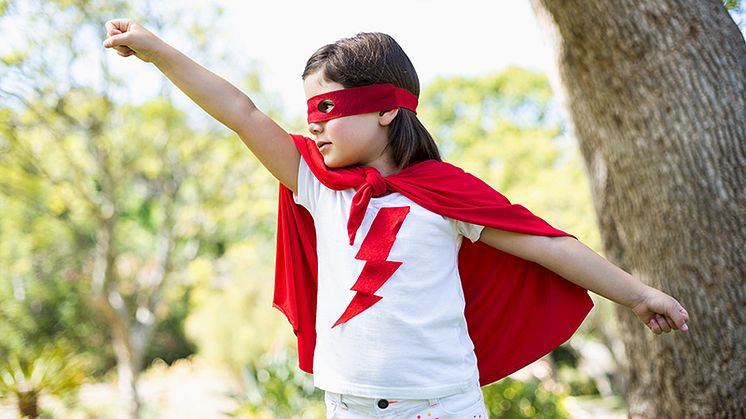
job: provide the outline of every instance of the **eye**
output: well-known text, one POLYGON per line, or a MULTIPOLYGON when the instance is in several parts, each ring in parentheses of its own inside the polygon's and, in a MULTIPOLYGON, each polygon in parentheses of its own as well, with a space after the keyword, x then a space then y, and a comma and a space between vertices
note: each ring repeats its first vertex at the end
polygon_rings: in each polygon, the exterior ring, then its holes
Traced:
POLYGON ((318 105, 318 110, 324 113, 329 113, 333 108, 334 107, 334 103, 330 100, 322 100, 318 105))

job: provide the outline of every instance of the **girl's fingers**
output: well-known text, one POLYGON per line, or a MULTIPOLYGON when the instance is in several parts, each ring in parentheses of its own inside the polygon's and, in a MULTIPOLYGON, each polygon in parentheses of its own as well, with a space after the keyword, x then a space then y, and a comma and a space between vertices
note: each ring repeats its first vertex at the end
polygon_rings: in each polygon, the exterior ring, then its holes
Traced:
POLYGON ((655 331, 656 333, 657 334, 662 334, 663 332, 663 328, 660 322, 659 321, 659 317, 656 315, 655 314, 651 320, 655 327, 654 333, 655 331))
POLYGON ((657 319, 659 323, 662 327, 664 331, 664 332, 668 332, 671 330, 676 329, 675 323, 674 323, 673 319, 669 318, 669 316, 661 314, 657 314, 657 319))
POLYGON ((677 326, 680 330, 684 331, 688 331, 688 326, 689 316, 687 311, 682 307, 680 307, 679 311, 682 315, 682 323, 676 322, 677 326))
POLYGON ((134 51, 128 47, 126 46, 118 46, 120 47, 115 47, 114 49, 121 54, 124 53, 133 53, 134 51))
POLYGON ((108 37, 103 43, 103 47, 110 48, 125 45, 128 38, 129 38, 126 33, 124 34, 115 35, 108 37))
POLYGON ((114 20, 106 21, 105 25, 107 33, 107 37, 102 44, 106 48, 113 48, 118 51, 122 55, 132 51, 126 44, 130 37, 128 32, 130 24, 130 19, 118 19, 114 20))
POLYGON ((687 322, 689 319, 689 315, 685 308, 681 307, 679 307, 679 312, 682 316, 685 322, 687 322))
POLYGON ((662 333, 662 330, 655 317, 654 315, 647 323, 652 332, 658 335, 662 333))
POLYGON ((671 331, 671 326, 668 321, 667 317, 660 315, 656 315, 656 319, 663 333, 667 333, 671 331))
POLYGON ((672 329, 677 329, 685 331, 688 330, 687 321, 688 323, 689 317, 688 312, 681 305, 677 303, 675 308, 673 312, 666 316, 667 319, 670 320, 669 323, 673 323, 671 326, 672 329))
POLYGON ((657 335, 675 330, 688 331, 688 327, 687 323, 689 319, 688 313, 680 303, 673 298, 661 292, 660 298, 651 301, 647 306, 639 310, 641 320, 649 315, 646 325, 651 331, 657 335))
POLYGON ((115 31, 117 31, 120 33, 126 32, 129 27, 130 23, 130 19, 114 19, 106 22, 105 27, 108 33, 115 31))

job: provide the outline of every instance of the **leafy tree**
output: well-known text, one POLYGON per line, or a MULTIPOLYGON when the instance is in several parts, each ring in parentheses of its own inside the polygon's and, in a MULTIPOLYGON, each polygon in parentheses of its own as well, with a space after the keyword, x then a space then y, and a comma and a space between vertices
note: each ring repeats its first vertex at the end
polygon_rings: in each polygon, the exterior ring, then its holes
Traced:
POLYGON ((499 73, 483 77, 438 79, 423 89, 421 118, 438 142, 444 157, 473 173, 500 191, 513 201, 519 202, 560 228, 570 231, 592 247, 598 247, 598 233, 593 220, 587 216, 592 208, 589 191, 574 140, 568 136, 552 99, 551 89, 545 76, 524 69, 510 67, 499 73))
MULTIPOLYGON (((190 304, 193 308, 186 322, 187 335, 195 342, 201 355, 211 362, 228 367, 238 375, 243 374, 243 369, 265 354, 293 344, 294 340, 292 331, 283 315, 272 307, 274 247, 274 238, 260 234, 231 246, 222 257, 211 260, 204 259, 193 262, 189 268, 195 282, 190 304)), ((276 201, 274 194, 266 204, 274 208, 276 201)), ((268 179, 267 184, 275 182, 268 179)))
POLYGON ((86 362, 84 358, 73 353, 68 346, 54 346, 48 345, 38 350, 32 348, 21 355, 13 353, 7 358, 0 359, 0 398, 15 397, 19 412, 22 417, 37 418, 41 412, 39 404, 40 395, 52 395, 64 397, 74 394, 77 390, 86 380, 86 362))
MULTIPOLYGON (((2 257, 10 288, 3 288, 2 295, 20 301, 20 295, 34 287, 48 286, 62 277, 70 280, 70 290, 94 315, 108 330, 100 338, 111 342, 121 390, 130 417, 138 416, 137 378, 145 363, 146 353, 162 320, 172 318, 177 308, 184 317, 190 284, 185 267, 201 256, 218 256, 239 237, 268 230, 267 225, 275 221, 270 211, 249 211, 252 202, 262 202, 268 196, 275 198, 276 188, 235 139, 214 128, 196 127, 186 113, 176 108, 166 87, 162 99, 151 99, 139 105, 125 105, 114 102, 121 85, 111 73, 98 35, 107 17, 127 11, 123 3, 67 2, 3 2, 4 18, 25 23, 28 37, 17 44, 17 49, 2 56, 0 85, 1 149, 5 152, 0 156, 2 203, 12 209, 15 217, 4 223, 2 257), (82 81, 74 68, 86 65, 93 73, 82 81), (56 25, 47 25, 51 15, 56 25)), ((11 351, 36 336, 17 333, 11 351)), ((23 329, 39 334, 44 325, 38 322, 23 329)))

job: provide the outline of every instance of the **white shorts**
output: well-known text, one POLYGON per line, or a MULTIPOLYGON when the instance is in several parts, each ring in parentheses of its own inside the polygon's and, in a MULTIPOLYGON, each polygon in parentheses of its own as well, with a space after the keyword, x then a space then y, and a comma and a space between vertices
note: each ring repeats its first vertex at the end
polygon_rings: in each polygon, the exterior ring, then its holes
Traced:
POLYGON ((477 381, 468 391, 432 399, 387 400, 346 395, 330 392, 325 392, 325 400, 327 412, 327 419, 362 419, 366 418, 425 419, 488 419, 487 412, 482 393, 477 381))

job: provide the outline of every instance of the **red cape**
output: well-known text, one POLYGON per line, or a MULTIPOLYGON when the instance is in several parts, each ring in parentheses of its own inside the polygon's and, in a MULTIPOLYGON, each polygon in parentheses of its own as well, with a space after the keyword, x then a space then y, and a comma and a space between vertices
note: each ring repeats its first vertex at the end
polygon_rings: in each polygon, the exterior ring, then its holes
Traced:
MULTIPOLYGON (((504 377, 543 356, 567 340, 579 326, 593 305, 587 291, 538 264, 495 249, 483 243, 464 240, 459 253, 459 269, 466 302, 465 315, 470 336, 475 346, 481 384, 486 385, 504 377)), ((352 238, 370 198, 387 192, 398 192, 424 208, 441 215, 466 222, 498 229, 527 234, 549 236, 574 236, 554 228, 521 205, 511 204, 507 198, 479 179, 450 164, 431 160, 415 164, 383 179, 374 169, 354 167, 334 170, 327 168, 313 141, 305 137, 292 135, 303 158, 320 182, 331 189, 342 190, 353 187, 359 190, 354 199, 348 229, 352 238)), ((316 339, 315 324, 316 317, 317 271, 316 236, 312 217, 303 207, 295 204, 291 191, 280 184, 274 306, 286 315, 297 337, 300 368, 311 374, 316 339)))

